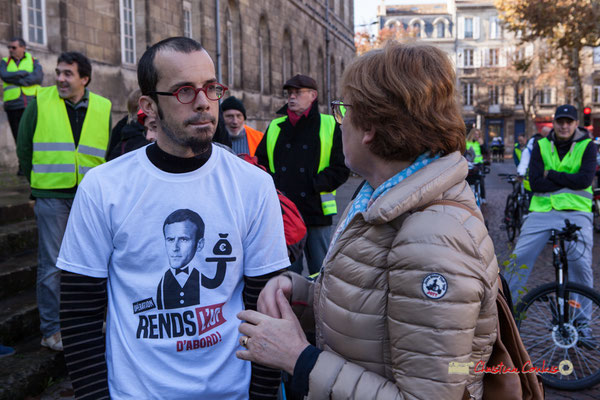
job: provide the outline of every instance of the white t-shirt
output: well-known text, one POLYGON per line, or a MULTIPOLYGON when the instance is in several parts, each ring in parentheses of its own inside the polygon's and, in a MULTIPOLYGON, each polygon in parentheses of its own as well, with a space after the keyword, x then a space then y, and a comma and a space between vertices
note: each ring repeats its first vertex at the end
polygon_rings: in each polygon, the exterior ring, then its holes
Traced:
POLYGON ((247 399, 250 378, 250 363, 236 358, 234 352, 240 348, 237 313, 243 309, 242 293, 244 276, 260 276, 289 266, 279 201, 269 174, 214 145, 212 155, 204 166, 193 172, 177 174, 167 173, 155 167, 147 158, 145 147, 88 171, 77 192, 56 266, 64 270, 93 277, 107 277, 108 305, 106 352, 110 396, 114 399, 247 399), (186 215, 197 214, 204 224, 203 244, 181 275, 171 268, 171 256, 182 249, 168 246, 167 240, 178 241, 181 235, 166 240, 163 231, 167 217, 177 210, 186 215), (182 276, 189 274, 190 284, 184 289, 182 276))

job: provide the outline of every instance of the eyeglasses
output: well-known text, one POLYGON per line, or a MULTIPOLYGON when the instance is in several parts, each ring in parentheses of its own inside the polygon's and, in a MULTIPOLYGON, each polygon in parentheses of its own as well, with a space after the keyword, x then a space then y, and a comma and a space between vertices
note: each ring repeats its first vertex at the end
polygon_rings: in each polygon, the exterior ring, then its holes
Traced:
POLYGON ((287 98, 291 97, 292 95, 296 97, 303 93, 312 91, 314 89, 293 89, 291 90, 284 90, 283 92, 283 96, 287 98))
POLYGON ((331 102, 331 106, 332 112, 336 122, 341 125, 346 113, 346 108, 352 106, 349 104, 344 103, 341 101, 337 101, 337 100, 331 102))
POLYGON ((154 91, 149 94, 153 94, 169 96, 175 96, 180 103, 185 104, 189 104, 194 102, 199 92, 203 92, 209 100, 215 101, 221 99, 227 90, 229 89, 222 84, 214 82, 206 85, 200 88, 195 88, 192 86, 182 86, 174 92, 162 92, 154 91))
POLYGON ((15 46, 7 46, 9 50, 15 50, 18 48, 15 46))

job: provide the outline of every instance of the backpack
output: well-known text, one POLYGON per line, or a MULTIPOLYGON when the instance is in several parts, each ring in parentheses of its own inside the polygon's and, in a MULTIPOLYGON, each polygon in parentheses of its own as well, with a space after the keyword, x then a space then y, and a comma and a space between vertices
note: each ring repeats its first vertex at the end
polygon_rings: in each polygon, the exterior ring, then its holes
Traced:
MULTIPOLYGON (((277 190, 278 199, 280 203, 283 221, 285 239, 291 264, 301 255, 305 245, 307 229, 300 213, 296 205, 280 191, 277 190)), ((257 157, 243 153, 238 155, 242 159, 266 171, 264 167, 258 163, 257 157)))
MULTIPOLYGON (((498 365, 502 363, 508 368, 516 368, 522 372, 525 363, 531 360, 529 355, 522 341, 512 313, 512 308, 504 294, 503 286, 507 287, 500 273, 498 279, 498 295, 496 301, 498 315, 497 336, 487 365, 498 365)), ((510 374, 495 374, 485 373, 483 380, 483 400, 540 400, 545 398, 544 388, 540 378, 536 374, 528 373, 510 374)), ((415 211, 422 211, 431 205, 443 205, 459 207, 469 211, 474 216, 483 222, 482 218, 467 206, 456 201, 450 200, 439 200, 429 203, 415 211)), ((462 400, 468 400, 472 398, 466 387, 462 400)))
POLYGON ((277 192, 281 207, 283 220, 285 239, 289 257, 292 264, 301 255, 305 245, 307 229, 299 211, 294 203, 281 192, 278 189, 277 192))

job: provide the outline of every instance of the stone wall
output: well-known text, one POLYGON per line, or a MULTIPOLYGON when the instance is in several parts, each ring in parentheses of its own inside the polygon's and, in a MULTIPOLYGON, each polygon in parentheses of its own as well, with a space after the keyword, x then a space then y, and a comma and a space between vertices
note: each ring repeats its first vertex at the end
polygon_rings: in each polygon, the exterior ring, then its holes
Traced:
MULTIPOLYGON (((135 59, 139 59, 147 47, 167 37, 184 35, 184 3, 190 6, 192 13, 192 37, 202 43, 218 66, 222 82, 231 89, 228 95, 234 95, 244 100, 250 125, 264 130, 277 111, 287 101, 282 96, 282 83, 297 73, 311 75, 319 85, 319 100, 323 112, 328 112, 327 99, 335 99, 339 94, 338 86, 343 69, 354 56, 353 34, 353 8, 351 0, 329 0, 330 10, 327 14, 324 0, 219 0, 220 47, 217 53, 216 14, 216 0, 165 1, 161 0, 133 0, 135 20, 135 59), (263 36, 263 83, 261 92, 259 36, 263 36), (327 94, 326 66, 331 66, 331 83, 327 94), (329 44, 326 43, 326 29, 329 28, 329 44), (227 41, 228 30, 233 37, 227 41), (228 47, 232 43, 232 58, 228 47), (327 46, 329 50, 328 61, 326 56, 327 46)), ((64 51, 79 51, 87 55, 93 63, 92 81, 89 89, 108 98, 113 102, 113 125, 126 113, 126 100, 128 93, 137 87, 136 66, 122 62, 121 35, 121 3, 126 0, 45 0, 46 42, 43 46, 28 42, 28 49, 41 63, 45 71, 44 85, 54 85, 54 70, 58 55, 64 51)), ((25 36, 21 27, 21 1, 0 0, 0 57, 8 56, 6 45, 11 36, 25 36)), ((13 139, 4 112, 0 117, 0 166, 16 168, 13 139)))

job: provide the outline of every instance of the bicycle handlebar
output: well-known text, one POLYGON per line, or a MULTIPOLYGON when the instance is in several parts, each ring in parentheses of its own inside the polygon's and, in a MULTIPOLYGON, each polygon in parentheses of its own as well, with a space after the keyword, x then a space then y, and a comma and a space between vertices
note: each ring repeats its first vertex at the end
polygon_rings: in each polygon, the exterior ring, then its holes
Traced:
POLYGON ((577 241, 577 234, 576 236, 577 231, 581 230, 581 227, 574 224, 571 224, 569 220, 565 218, 565 227, 560 231, 556 233, 557 237, 562 238, 567 241, 577 241))

